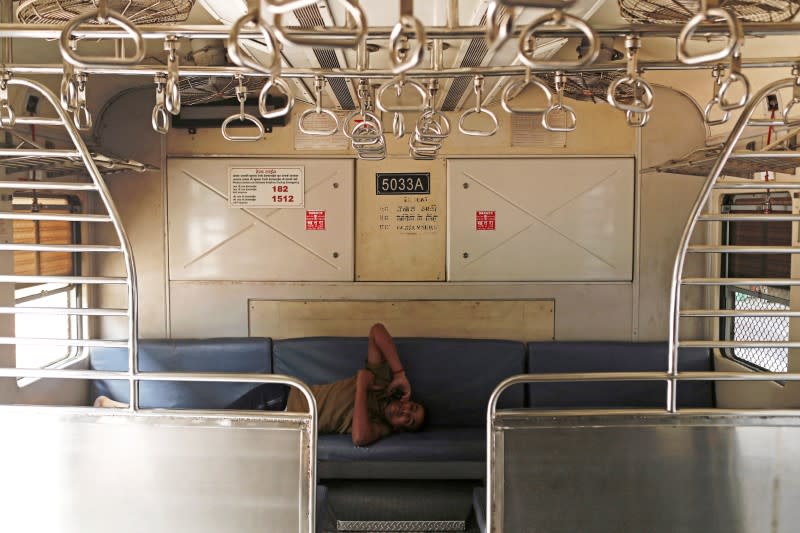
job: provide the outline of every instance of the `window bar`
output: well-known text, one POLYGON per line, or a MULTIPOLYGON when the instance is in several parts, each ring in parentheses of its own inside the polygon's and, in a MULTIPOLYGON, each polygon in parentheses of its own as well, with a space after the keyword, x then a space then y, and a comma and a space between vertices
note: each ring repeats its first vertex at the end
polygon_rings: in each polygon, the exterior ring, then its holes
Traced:
POLYGON ((0 251, 30 251, 53 252, 121 252, 122 248, 119 246, 106 245, 50 244, 1 243, 0 244, 0 251))
POLYGON ((21 220, 44 221, 58 221, 81 222, 99 222, 97 223, 111 222, 111 217, 107 215, 91 214, 56 214, 24 212, 0 212, 0 220, 21 220))

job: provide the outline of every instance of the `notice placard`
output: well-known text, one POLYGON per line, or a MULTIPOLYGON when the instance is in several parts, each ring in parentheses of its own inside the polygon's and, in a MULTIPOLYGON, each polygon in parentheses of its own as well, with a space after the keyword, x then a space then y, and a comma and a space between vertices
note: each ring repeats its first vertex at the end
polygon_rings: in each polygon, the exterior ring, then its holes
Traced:
POLYGON ((246 207, 255 208, 299 208, 304 207, 304 167, 234 167, 229 169, 229 207, 240 208, 246 207))

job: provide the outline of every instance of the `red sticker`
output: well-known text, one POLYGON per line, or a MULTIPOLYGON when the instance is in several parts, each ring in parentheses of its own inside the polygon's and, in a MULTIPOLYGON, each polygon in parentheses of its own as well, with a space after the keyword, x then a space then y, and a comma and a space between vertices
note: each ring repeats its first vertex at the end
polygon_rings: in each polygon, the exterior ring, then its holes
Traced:
POLYGON ((316 210, 308 211, 307 209, 306 214, 306 230, 326 230, 326 211, 316 210))
POLYGON ((496 228, 495 224, 496 222, 496 211, 476 211, 476 231, 487 231, 489 230, 494 231, 496 228))

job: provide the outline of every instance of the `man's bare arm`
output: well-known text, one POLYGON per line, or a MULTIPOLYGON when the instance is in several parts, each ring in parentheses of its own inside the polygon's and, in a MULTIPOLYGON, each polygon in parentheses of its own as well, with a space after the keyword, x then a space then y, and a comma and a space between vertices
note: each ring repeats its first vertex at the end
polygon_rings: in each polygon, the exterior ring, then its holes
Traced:
POLYGON ((402 398, 406 400, 410 398, 411 392, 411 387, 400 359, 394 341, 386 328, 383 324, 377 323, 371 327, 369 338, 368 353, 368 362, 372 365, 376 365, 386 361, 392 372, 392 380, 389 386, 390 392, 398 389, 402 391, 402 398))
POLYGON ((366 446, 378 440, 382 437, 380 426, 370 420, 367 407, 367 399, 368 391, 374 380, 374 375, 369 370, 361 369, 356 376, 356 387, 351 434, 353 444, 357 446, 366 446))

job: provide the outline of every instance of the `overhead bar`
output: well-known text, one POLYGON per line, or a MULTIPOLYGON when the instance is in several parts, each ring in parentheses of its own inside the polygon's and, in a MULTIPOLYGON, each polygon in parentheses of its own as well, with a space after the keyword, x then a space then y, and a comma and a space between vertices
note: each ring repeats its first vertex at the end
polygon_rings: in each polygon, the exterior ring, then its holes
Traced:
MULTIPOLYGON (((228 39, 230 27, 216 24, 204 25, 178 24, 174 25, 146 25, 136 25, 143 38, 162 40, 168 36, 187 38, 228 39)), ((623 37, 636 33, 642 37, 663 37, 678 38, 684 26, 679 24, 629 24, 625 25, 602 25, 592 26, 600 37, 623 37)), ((5 37, 40 39, 59 39, 63 30, 63 25, 53 24, 41 24, 33 25, 15 23, 0 25, 0 38, 5 37)), ((451 39, 468 40, 485 37, 486 27, 474 26, 426 26, 427 39, 451 39)), ((758 37, 771 36, 793 36, 800 33, 800 24, 793 22, 772 22, 768 23, 742 23, 745 35, 758 37)), ((286 35, 295 38, 317 38, 334 40, 352 36, 352 29, 338 27, 325 27, 324 32, 313 28, 285 28, 286 35)), ((76 39, 120 39, 130 36, 117 26, 79 26, 71 32, 76 39)), ((537 31, 537 37, 579 37, 583 35, 579 30, 572 28, 549 29, 544 27, 537 31)), ((728 34, 729 28, 725 25, 701 24, 697 28, 693 36, 700 37, 728 34)), ((389 39, 393 26, 374 26, 367 29, 367 39, 389 39)), ((260 29, 244 27, 240 35, 244 38, 261 38, 260 29)), ((513 29, 509 37, 520 37, 522 26, 513 29)), ((412 31, 408 36, 415 37, 412 31)))
MULTIPOLYGON (((444 68, 437 70, 428 68, 408 70, 405 74, 407 78, 446 78, 481 75, 487 77, 524 76, 526 68, 522 66, 482 66, 474 67, 444 68)), ((353 69, 291 68, 282 68, 281 78, 306 78, 311 79, 321 76, 328 78, 349 78, 392 79, 397 76, 389 69, 372 69, 365 71, 353 69)), ((185 77, 233 77, 239 74, 254 77, 269 77, 269 74, 235 66, 221 67, 189 66, 180 66, 179 75, 185 77)), ((160 66, 104 67, 99 66, 81 69, 88 74, 111 75, 153 76, 166 72, 166 67, 160 66)), ((16 64, 8 66, 6 70, 15 75, 63 75, 63 64, 16 64)), ((707 70, 713 68, 714 64, 686 65, 676 61, 639 61, 638 66, 642 71, 707 70)), ((742 61, 743 68, 790 68, 798 62, 797 57, 781 57, 779 58, 759 58, 742 61)), ((615 63, 597 63, 581 67, 580 72, 625 72, 625 64, 615 63)), ((551 72, 549 68, 534 68, 531 72, 551 72)))

